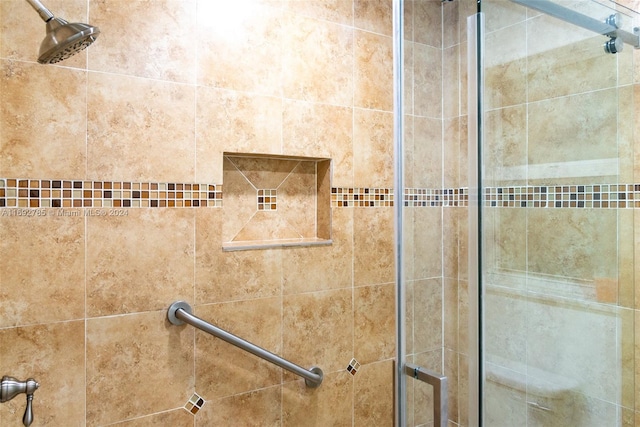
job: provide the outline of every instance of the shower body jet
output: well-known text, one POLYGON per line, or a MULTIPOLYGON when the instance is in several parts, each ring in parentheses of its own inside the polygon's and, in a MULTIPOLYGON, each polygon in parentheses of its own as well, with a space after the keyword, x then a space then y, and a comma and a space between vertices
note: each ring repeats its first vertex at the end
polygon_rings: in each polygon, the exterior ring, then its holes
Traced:
POLYGON ((91 25, 80 23, 69 23, 63 19, 57 18, 38 0, 26 0, 38 13, 42 19, 46 24, 46 30, 47 34, 41 44, 39 53, 38 62, 42 64, 53 64, 66 59, 83 50, 94 42, 100 33, 99 28, 91 25))

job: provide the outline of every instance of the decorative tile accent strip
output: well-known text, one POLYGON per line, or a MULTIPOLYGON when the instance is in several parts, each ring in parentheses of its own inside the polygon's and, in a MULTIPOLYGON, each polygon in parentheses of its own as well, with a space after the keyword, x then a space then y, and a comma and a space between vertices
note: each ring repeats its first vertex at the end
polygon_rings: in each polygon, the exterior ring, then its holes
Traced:
POLYGON ((206 402, 203 398, 196 393, 195 392, 186 404, 185 404, 184 408, 188 411, 194 415, 199 411, 206 402))
POLYGON ((361 365, 360 364, 354 357, 350 362, 347 368, 347 371, 352 374, 350 375, 355 375, 359 369, 361 365))
POLYGON ((277 189, 259 189, 258 192, 258 199, 257 197, 258 205, 258 210, 277 210, 277 189))
POLYGON ((335 187, 331 189, 331 203, 332 207, 390 207, 394 206, 394 200, 393 189, 383 188, 353 188, 335 187))
MULTIPOLYGON (((132 208, 159 207, 222 207, 223 197, 222 185, 179 183, 150 183, 107 181, 51 180, 0 178, 0 207, 23 208, 132 208)), ((484 188, 483 205, 487 207, 552 208, 640 208, 640 184, 573 184, 567 185, 492 187, 484 188)), ((407 207, 452 207, 469 206, 469 192, 467 188, 432 189, 428 188, 404 188, 403 203, 407 207)), ((331 192, 331 207, 394 207, 393 188, 366 188, 332 187, 331 192)), ((260 189, 257 194, 258 210, 277 210, 276 189, 260 189)))
POLYGON ((84 207, 103 208, 169 207, 222 207, 222 186, 209 184, 157 183, 118 182, 104 181, 41 180, 25 179, 0 178, 0 207, 37 208, 80 208, 84 207))
POLYGON ((484 207, 499 207, 572 208, 640 208, 640 184, 590 184, 586 185, 576 184, 577 185, 493 187, 485 188, 483 199, 484 207))
POLYGON ((462 188, 436 189, 412 188, 405 188, 404 193, 404 206, 409 207, 431 207, 442 206, 447 207, 468 206, 468 188, 462 188))

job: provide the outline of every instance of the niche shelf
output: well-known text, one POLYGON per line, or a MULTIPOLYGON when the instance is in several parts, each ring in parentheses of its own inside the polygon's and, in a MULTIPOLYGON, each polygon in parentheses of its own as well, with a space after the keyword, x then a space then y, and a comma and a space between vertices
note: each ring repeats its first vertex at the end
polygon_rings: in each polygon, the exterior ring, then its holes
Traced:
POLYGON ((223 206, 222 247, 226 251, 250 250, 282 247, 327 245, 331 244, 331 213, 330 206, 331 184, 331 159, 259 154, 223 153, 223 206))

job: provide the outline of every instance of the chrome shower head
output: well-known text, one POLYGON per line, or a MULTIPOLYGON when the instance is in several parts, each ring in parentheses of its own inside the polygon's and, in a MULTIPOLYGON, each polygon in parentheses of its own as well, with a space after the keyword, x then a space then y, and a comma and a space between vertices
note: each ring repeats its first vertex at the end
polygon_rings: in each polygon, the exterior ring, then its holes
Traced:
POLYGON ((59 18, 55 18, 53 14, 37 0, 27 0, 47 24, 46 28, 47 34, 41 44, 39 53, 38 62, 42 64, 51 64, 59 62, 70 57, 84 49, 93 43, 100 33, 99 28, 87 24, 79 23, 69 23, 63 19, 59 18))

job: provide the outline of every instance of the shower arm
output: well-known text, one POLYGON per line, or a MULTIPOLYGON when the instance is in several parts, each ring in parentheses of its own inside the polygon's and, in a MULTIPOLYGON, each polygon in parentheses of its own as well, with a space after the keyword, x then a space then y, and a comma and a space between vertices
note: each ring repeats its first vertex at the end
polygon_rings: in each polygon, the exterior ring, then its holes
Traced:
POLYGON ((48 22, 55 17, 54 16, 39 0, 26 0, 38 13, 44 22, 48 22))

